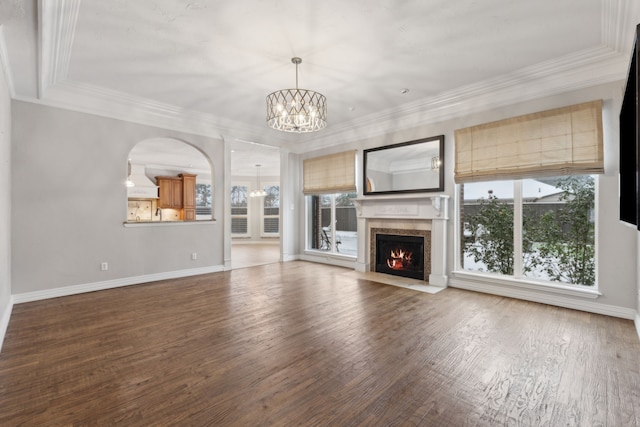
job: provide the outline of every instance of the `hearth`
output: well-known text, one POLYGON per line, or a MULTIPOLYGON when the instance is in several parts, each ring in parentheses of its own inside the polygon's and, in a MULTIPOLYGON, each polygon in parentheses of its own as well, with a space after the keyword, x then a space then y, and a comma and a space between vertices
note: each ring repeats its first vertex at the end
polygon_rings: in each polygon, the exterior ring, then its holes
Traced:
POLYGON ((375 235, 375 271, 377 272, 390 274, 398 276, 423 280, 425 276, 425 240, 423 236, 400 235, 386 234, 379 233, 375 235))
MULTIPOLYGON (((358 257, 355 270, 365 272, 376 272, 376 234, 382 234, 423 237, 424 242, 423 260, 424 276, 417 278, 435 286, 446 287, 448 282, 447 271, 448 200, 450 196, 442 195, 427 196, 423 194, 399 195, 368 197, 360 197, 354 200, 358 222, 358 257)), ((386 273, 395 274, 389 268, 386 273)))

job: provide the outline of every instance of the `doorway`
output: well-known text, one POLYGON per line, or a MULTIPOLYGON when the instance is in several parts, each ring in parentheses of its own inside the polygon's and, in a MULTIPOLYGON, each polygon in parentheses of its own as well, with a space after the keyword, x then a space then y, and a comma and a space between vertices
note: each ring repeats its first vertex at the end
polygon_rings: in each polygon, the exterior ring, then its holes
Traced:
POLYGON ((280 201, 280 153, 279 148, 236 140, 231 144, 231 243, 231 267, 234 269, 279 262, 281 258, 280 232, 281 228, 280 201))

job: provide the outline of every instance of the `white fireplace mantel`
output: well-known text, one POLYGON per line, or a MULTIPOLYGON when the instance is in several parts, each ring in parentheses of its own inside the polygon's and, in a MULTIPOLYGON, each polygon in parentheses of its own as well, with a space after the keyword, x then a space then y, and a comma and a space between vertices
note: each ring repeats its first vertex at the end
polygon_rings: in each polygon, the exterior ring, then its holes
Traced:
POLYGON ((370 240, 369 232, 370 224, 374 221, 383 220, 421 220, 430 222, 431 228, 431 272, 429 276, 429 284, 446 287, 448 282, 446 274, 447 224, 449 217, 449 195, 435 195, 431 196, 421 194, 417 195, 392 195, 359 197, 353 201, 356 208, 358 236, 362 236, 358 241, 358 257, 356 265, 356 270, 364 272, 370 271, 372 261, 369 254, 370 240))

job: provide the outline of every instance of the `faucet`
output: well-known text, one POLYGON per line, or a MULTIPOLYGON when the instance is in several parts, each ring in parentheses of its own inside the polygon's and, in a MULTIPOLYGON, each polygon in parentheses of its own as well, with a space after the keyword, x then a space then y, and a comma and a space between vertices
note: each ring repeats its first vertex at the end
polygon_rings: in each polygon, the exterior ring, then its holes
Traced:
POLYGON ((155 216, 159 216, 160 217, 159 220, 162 221, 162 209, 158 207, 156 210, 155 215, 155 216))

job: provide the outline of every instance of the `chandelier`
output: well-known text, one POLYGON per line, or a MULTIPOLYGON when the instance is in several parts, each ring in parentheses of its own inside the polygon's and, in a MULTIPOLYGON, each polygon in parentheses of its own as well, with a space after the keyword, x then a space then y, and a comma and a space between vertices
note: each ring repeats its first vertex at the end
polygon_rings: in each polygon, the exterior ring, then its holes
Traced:
POLYGON ((260 180, 260 169, 261 165, 260 164, 256 164, 257 172, 257 181, 258 185, 257 186, 257 190, 254 190, 249 193, 250 197, 260 197, 265 196, 267 195, 266 191, 262 188, 260 180))
POLYGON ((270 94, 266 97, 267 107, 267 124, 272 128, 280 131, 302 133, 318 131, 326 127, 327 123, 326 116, 327 112, 326 105, 326 97, 320 93, 310 90, 298 88, 298 65, 302 62, 301 58, 295 57, 290 60, 296 67, 296 85, 295 89, 285 89, 274 92, 270 94))

